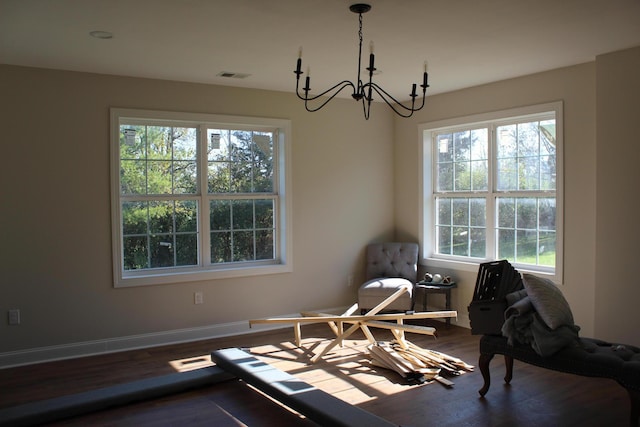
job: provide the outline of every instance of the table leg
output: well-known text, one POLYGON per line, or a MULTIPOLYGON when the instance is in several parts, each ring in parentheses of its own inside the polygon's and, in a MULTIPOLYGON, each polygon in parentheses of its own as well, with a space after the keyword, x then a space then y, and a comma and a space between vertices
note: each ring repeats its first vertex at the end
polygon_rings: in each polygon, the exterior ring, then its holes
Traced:
MULTIPOLYGON (((446 310, 450 310, 451 308, 451 290, 449 289, 448 288, 445 292, 445 304, 446 310)), ((446 321, 447 326, 450 326, 451 320, 451 318, 447 316, 446 321)))

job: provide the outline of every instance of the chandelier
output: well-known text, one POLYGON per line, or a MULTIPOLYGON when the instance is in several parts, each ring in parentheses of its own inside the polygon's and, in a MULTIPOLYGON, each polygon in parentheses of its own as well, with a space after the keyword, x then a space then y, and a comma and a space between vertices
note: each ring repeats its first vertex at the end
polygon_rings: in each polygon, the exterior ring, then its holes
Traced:
POLYGON ((369 120, 371 104, 374 92, 398 115, 405 118, 411 117, 415 111, 418 111, 424 107, 426 91, 428 84, 427 64, 425 60, 424 68, 422 90, 422 100, 419 106, 416 106, 417 90, 417 85, 413 83, 411 94, 411 105, 407 106, 397 100, 372 80, 375 70, 374 64, 373 41, 370 45, 369 65, 366 69, 368 73, 368 82, 364 83, 361 78, 362 60, 362 45, 363 41, 362 30, 362 15, 370 10, 371 6, 367 4, 354 4, 349 7, 350 11, 359 15, 359 49, 357 79, 357 83, 347 80, 338 83, 318 95, 310 95, 310 77, 308 67, 302 94, 300 90, 300 78, 302 74, 302 48, 300 48, 296 69, 296 93, 299 98, 304 101, 305 109, 310 112, 318 111, 348 86, 353 89, 352 98, 362 103, 365 120, 369 120), (325 96, 329 97, 315 107, 311 107, 309 103, 325 96))

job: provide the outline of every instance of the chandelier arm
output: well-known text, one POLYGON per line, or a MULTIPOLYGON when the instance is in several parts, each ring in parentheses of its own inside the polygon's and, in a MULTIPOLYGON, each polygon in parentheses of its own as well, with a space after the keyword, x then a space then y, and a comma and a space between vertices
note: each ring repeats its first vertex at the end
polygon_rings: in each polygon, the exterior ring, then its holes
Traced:
POLYGON ((390 103, 388 100, 392 101, 403 108, 409 111, 414 110, 412 111, 417 111, 421 109, 424 105, 424 101, 426 96, 426 88, 423 88, 423 93, 422 95, 423 101, 421 106, 417 108, 411 108, 404 105, 381 87, 375 83, 370 83, 365 86, 371 86, 389 105, 390 103))
POLYGON ((344 81, 335 85, 331 88, 316 96, 310 97, 302 97, 298 94, 297 94, 299 98, 305 101, 305 109, 309 112, 314 112, 319 110, 325 106, 329 102, 334 98, 344 89, 349 86, 354 87, 353 83, 349 81, 344 81), (319 98, 338 87, 338 86, 343 85, 337 90, 316 108, 311 108, 307 105, 309 101, 313 101, 319 98))
POLYGON ((419 110, 423 108, 425 104, 426 94, 426 87, 423 87, 422 102, 420 106, 416 108, 414 102, 412 102, 412 106, 410 107, 405 106, 382 88, 375 83, 367 83, 365 86, 372 88, 390 107, 400 115, 401 115, 393 106, 392 102, 403 109, 412 113, 419 110))
POLYGON ((404 118, 408 118, 412 116, 415 111, 419 111, 424 105, 424 95, 423 98, 422 104, 419 108, 407 107, 396 100, 390 95, 377 85, 373 84, 371 86, 373 89, 390 108, 398 115, 404 118), (407 113, 403 112, 403 111, 396 108, 396 106, 403 107, 401 108, 409 112, 407 113))
POLYGON ((296 93, 299 99, 306 101, 312 101, 324 96, 330 92, 341 86, 329 99, 330 100, 343 90, 345 87, 349 86, 353 87, 355 91, 353 83, 347 80, 343 80, 343 81, 336 84, 330 88, 319 94, 314 96, 309 97, 308 95, 301 95, 299 89, 298 82, 296 85, 296 93))
POLYGON ((367 99, 366 100, 364 96, 362 99, 363 112, 365 120, 369 120, 371 103, 371 100, 367 99))

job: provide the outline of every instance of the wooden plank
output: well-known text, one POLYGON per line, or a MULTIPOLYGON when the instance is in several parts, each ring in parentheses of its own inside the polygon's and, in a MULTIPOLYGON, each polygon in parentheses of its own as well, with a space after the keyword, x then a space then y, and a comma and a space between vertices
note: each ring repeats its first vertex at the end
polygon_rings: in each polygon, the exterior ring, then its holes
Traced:
POLYGON ((355 406, 351 405, 285 372, 279 370, 261 361, 249 354, 237 348, 230 348, 212 352, 211 357, 220 367, 233 374, 285 405, 304 415, 312 421, 320 425, 343 427, 361 426, 374 427, 383 427, 398 426, 355 406))
POLYGON ((427 382, 439 375, 440 369, 427 368, 417 361, 409 360, 385 343, 377 343, 379 344, 367 346, 375 365, 387 368, 393 370, 402 376, 403 378, 421 383, 427 382), (417 366, 414 362, 418 362, 417 366))
MULTIPOLYGON (((359 306, 357 302, 356 302, 344 312, 343 312, 341 316, 350 316, 357 312, 359 308, 359 306)), ((339 321, 337 322, 330 322, 329 325, 334 325, 336 329, 336 337, 344 332, 344 322, 339 321)), ((343 343, 341 340, 339 344, 342 348, 343 343)), ((324 316, 324 312, 322 315, 324 316)))
POLYGON ((371 320, 369 321, 363 322, 365 325, 378 328, 393 330, 400 330, 419 334, 428 335, 435 335, 436 329, 432 327, 429 327, 417 325, 395 324, 387 322, 371 320))
POLYGON ((411 351, 428 359, 436 361, 438 363, 445 363, 454 369, 456 368, 459 370, 473 371, 475 367, 469 364, 458 358, 434 350, 421 348, 410 342, 408 342, 411 351))
POLYGON ((396 300, 405 293, 409 292, 407 288, 402 287, 396 290, 393 294, 386 298, 377 305, 368 311, 367 314, 375 314, 385 309, 388 305, 396 300))
MULTIPOLYGON (((360 324, 356 324, 340 334, 319 353, 313 356, 310 360, 313 363, 317 362, 320 358, 353 333, 362 326, 360 324)), ((375 315, 389 304, 397 299, 405 292, 407 292, 407 288, 401 288, 388 297, 375 307, 365 314, 371 316, 375 315)), ((355 316, 340 316, 339 320, 352 318, 355 316)))
POLYGON ((358 303, 354 303, 353 305, 342 314, 342 316, 349 316, 354 314, 359 308, 359 307, 358 303))
MULTIPOLYGON (((305 311, 300 313, 302 317, 333 317, 336 315, 332 314, 319 312, 313 312, 305 311)), ((340 322, 330 321, 325 320, 330 328, 336 336, 342 332, 340 328, 340 322)), ((300 346, 299 344, 296 345, 300 346)))
MULTIPOLYGON (((344 332, 343 325, 344 322, 340 321, 327 321, 328 326, 330 327, 336 336, 340 336, 344 332)), ((304 317, 335 317, 334 314, 319 312, 314 312, 307 311, 299 313, 304 317)), ((358 303, 355 303, 348 309, 339 317, 344 317, 353 315, 358 309, 358 303)), ((367 328, 366 332, 363 328, 363 331, 371 343, 376 341, 373 336, 367 328), (369 335, 366 335, 368 331, 369 335)), ((340 340, 339 344, 342 348, 342 340, 340 340)), ((295 344, 300 347, 299 343, 295 344)))
POLYGON ((398 320, 396 319, 413 320, 435 318, 457 317, 457 311, 451 310, 422 312, 406 313, 372 314, 343 316, 319 316, 281 317, 257 319, 249 320, 250 325, 256 324, 277 323, 316 323, 333 321, 334 322, 355 322, 373 320, 398 320))
POLYGON ((347 330, 340 334, 319 353, 315 355, 310 359, 311 363, 315 363, 323 356, 327 353, 337 345, 341 343, 341 342, 360 328, 360 324, 356 323, 349 328, 347 330))
POLYGON ((301 339, 302 341, 301 332, 301 326, 300 322, 296 322, 295 324, 294 322, 294 338, 296 346, 299 347, 301 346, 301 339))
MULTIPOLYGON (((367 347, 374 365, 384 367, 395 371, 407 379, 422 382, 423 378, 416 376, 420 374, 427 380, 436 380, 449 388, 455 384, 439 374, 443 372, 453 375, 460 375, 466 370, 473 370, 473 366, 466 364, 461 360, 443 353, 421 348, 408 341, 399 340, 391 342, 380 342, 367 347)), ((391 324, 389 326, 400 326, 391 324)))
POLYGON ((371 347, 371 351, 381 355, 392 364, 400 367, 404 371, 408 374, 414 371, 413 365, 407 360, 403 358, 391 348, 387 345, 382 344, 378 344, 371 347))
POLYGON ((405 364, 394 359, 392 355, 388 353, 378 345, 371 345, 368 347, 372 357, 373 357, 384 367, 392 370, 400 374, 403 378, 407 378, 412 371, 413 371, 412 367, 408 366, 405 364))
POLYGON ((452 387, 454 384, 453 382, 439 375, 438 375, 434 377, 435 380, 448 387, 452 387))

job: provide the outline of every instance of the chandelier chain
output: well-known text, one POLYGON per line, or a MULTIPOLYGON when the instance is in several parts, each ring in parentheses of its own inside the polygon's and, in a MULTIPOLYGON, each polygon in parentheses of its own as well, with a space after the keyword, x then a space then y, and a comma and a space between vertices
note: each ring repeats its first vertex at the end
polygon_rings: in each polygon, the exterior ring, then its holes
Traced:
POLYGON ((363 40, 363 34, 362 30, 363 24, 363 19, 362 14, 359 14, 359 39, 360 45, 362 44, 363 40))
POLYGON ((358 69, 358 87, 356 91, 359 95, 363 90, 362 88, 361 71, 362 52, 363 36, 362 28, 363 24, 363 17, 361 12, 359 15, 359 46, 358 69))

